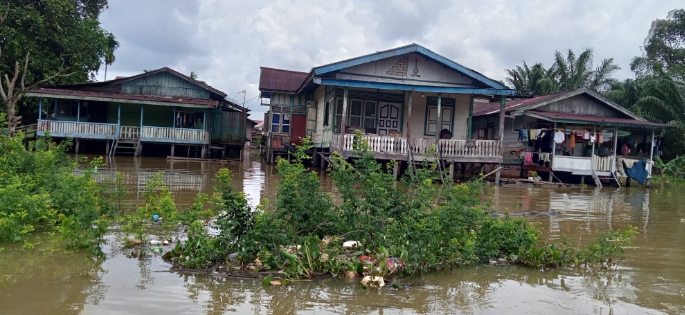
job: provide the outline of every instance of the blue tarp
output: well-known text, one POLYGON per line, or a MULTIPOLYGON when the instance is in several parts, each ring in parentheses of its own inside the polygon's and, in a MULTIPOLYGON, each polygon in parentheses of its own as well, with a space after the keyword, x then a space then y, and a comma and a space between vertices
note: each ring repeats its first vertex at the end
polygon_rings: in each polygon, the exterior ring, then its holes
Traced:
POLYGON ((634 163, 632 168, 625 168, 625 172, 628 177, 633 179, 640 183, 642 185, 648 176, 648 172, 646 168, 646 161, 644 160, 640 160, 634 163))

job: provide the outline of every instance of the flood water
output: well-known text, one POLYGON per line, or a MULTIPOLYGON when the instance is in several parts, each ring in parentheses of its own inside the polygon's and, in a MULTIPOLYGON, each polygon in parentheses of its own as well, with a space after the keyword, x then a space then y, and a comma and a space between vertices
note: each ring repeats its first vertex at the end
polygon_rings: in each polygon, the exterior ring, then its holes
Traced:
MULTIPOLYGON (((640 314, 685 314, 685 192, 680 185, 646 189, 641 187, 592 189, 586 188, 549 189, 516 187, 498 187, 491 191, 492 206, 500 212, 544 211, 555 210, 562 214, 551 216, 528 217, 539 225, 544 239, 557 240, 563 237, 583 242, 606 230, 637 226, 640 232, 617 274, 618 278, 607 285, 606 278, 583 275, 580 271, 567 269, 539 270, 514 266, 498 267, 484 265, 436 272, 406 279, 408 283, 418 284, 408 289, 364 290, 355 283, 337 279, 309 282, 301 282, 282 287, 262 287, 260 281, 227 279, 201 275, 188 275, 167 272, 171 266, 156 255, 145 259, 129 258, 121 252, 115 235, 110 236, 110 245, 106 246, 107 261, 95 263, 78 254, 43 249, 40 243, 33 249, 22 249, 20 244, 0 244, 0 314, 357 314, 640 314)), ((274 199, 277 180, 273 166, 262 164, 257 157, 247 154, 242 162, 170 162, 165 159, 149 158, 115 157, 98 171, 103 177, 115 170, 122 172, 130 194, 124 202, 130 206, 141 203, 146 180, 161 170, 180 207, 188 206, 198 192, 212 193, 213 176, 220 167, 228 167, 234 174, 234 185, 245 192, 255 207, 262 198, 274 199)), ((324 189, 334 190, 330 179, 321 173, 324 189)))

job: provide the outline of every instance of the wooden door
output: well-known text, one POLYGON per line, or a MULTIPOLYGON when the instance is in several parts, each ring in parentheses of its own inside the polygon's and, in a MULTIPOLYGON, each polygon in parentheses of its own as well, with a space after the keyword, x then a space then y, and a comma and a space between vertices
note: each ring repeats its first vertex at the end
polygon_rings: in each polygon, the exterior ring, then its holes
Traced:
POLYGON ((378 106, 378 114, 377 135, 388 135, 392 131, 400 132, 400 114, 401 116, 400 108, 400 104, 394 103, 380 102, 378 106))
POLYGON ((306 132, 307 120, 306 115, 292 115, 291 122, 291 143, 301 145, 301 138, 304 138, 306 136, 306 132))

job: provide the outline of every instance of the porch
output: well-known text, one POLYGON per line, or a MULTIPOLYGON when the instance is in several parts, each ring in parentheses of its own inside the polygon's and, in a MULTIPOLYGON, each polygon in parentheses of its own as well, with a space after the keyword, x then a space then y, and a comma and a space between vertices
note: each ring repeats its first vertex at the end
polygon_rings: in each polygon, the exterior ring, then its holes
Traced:
MULTIPOLYGON (((436 139, 423 137, 411 138, 371 135, 365 135, 360 138, 367 142, 376 159, 404 161, 408 160, 411 152, 412 160, 421 161, 428 158, 435 157, 436 139)), ((499 153, 500 147, 500 140, 470 140, 440 139, 438 141, 440 158, 445 161, 452 162, 502 163, 502 157, 499 153)), ((354 157, 354 134, 332 134, 331 150, 342 152, 345 157, 354 157)))

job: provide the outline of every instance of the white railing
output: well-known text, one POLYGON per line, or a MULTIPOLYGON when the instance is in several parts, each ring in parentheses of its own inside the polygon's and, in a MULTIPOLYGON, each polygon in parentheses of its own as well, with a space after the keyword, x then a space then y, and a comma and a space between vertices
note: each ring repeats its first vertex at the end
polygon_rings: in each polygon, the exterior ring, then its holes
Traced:
POLYGON ((593 167, 592 158, 588 157, 578 157, 570 156, 554 155, 552 158, 552 170, 573 171, 592 171, 593 167))
POLYGON ((38 132, 49 132, 57 136, 76 137, 88 138, 89 137, 106 138, 115 137, 117 130, 117 124, 96 123, 84 122, 61 121, 43 120, 38 120, 38 132))
POLYGON ((207 131, 200 129, 173 128, 169 127, 156 127, 144 126, 140 128, 140 138, 150 141, 159 140, 163 141, 167 140, 177 140, 180 142, 186 141, 191 142, 209 143, 209 134, 207 131))
MULTIPOLYGON (((435 138, 410 138, 408 143, 406 138, 385 136, 365 135, 361 139, 366 141, 370 147, 370 151, 379 153, 392 154, 406 154, 411 150, 412 154, 418 156, 426 156, 431 150, 435 153, 435 138)), ((500 157, 499 150, 500 142, 497 140, 463 140, 441 139, 439 142, 442 157, 500 157)), ((339 148, 341 134, 333 134, 332 137, 331 147, 335 149, 342 149, 342 151, 353 151, 354 145, 354 135, 350 134, 343 135, 342 148, 339 148)))
POLYGON ((142 127, 136 126, 121 126, 120 129, 119 139, 138 139, 140 136, 140 128, 142 127))

